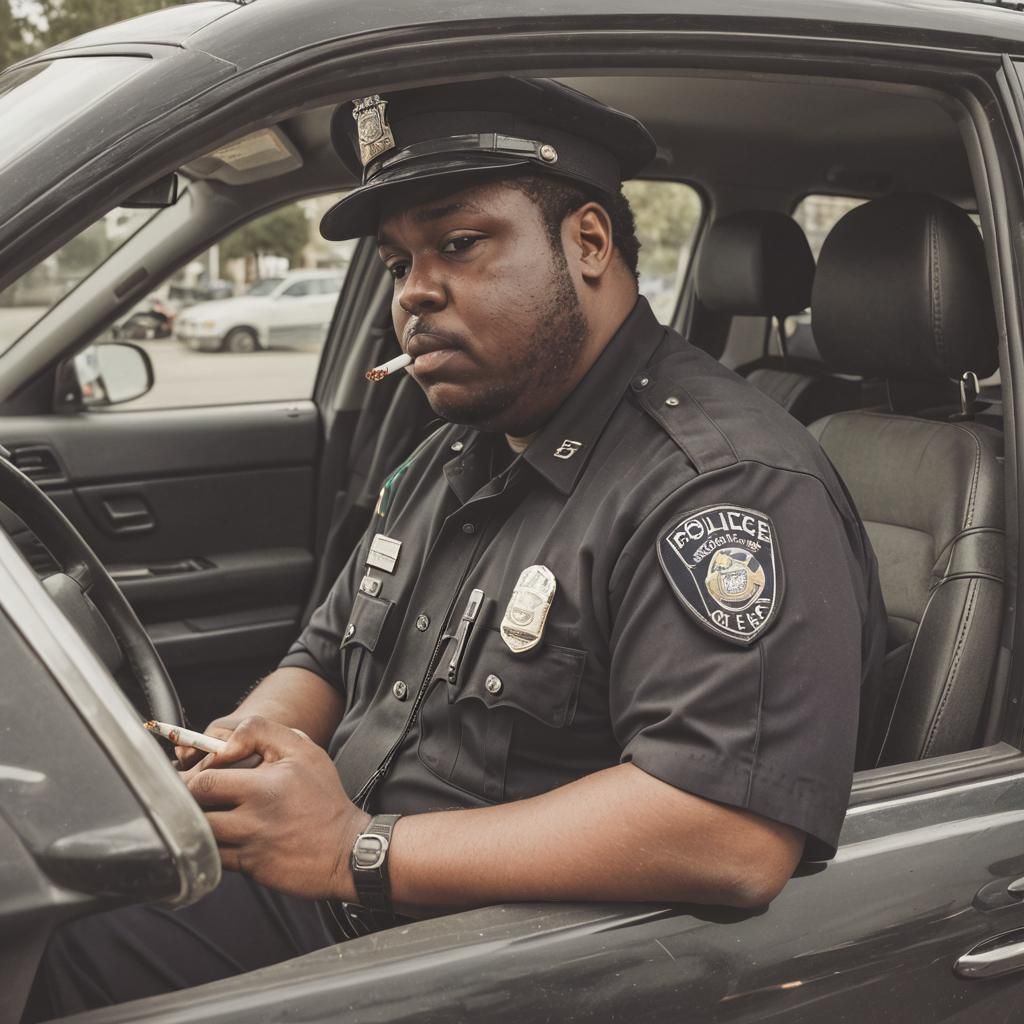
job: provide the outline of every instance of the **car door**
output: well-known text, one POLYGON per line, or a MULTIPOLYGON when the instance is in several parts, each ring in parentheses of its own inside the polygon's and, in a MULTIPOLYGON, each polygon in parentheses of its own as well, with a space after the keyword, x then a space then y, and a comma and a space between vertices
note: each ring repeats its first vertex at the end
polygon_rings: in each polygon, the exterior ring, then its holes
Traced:
MULTIPOLYGON (((0 438, 16 464, 50 494, 110 569, 149 632, 174 679, 191 720, 201 724, 232 707, 247 688, 273 668, 297 633, 314 578, 316 496, 323 428, 313 389, 321 359, 330 354, 326 327, 339 295, 281 299, 280 306, 298 310, 313 301, 326 307, 309 321, 301 349, 243 353, 194 351, 172 337, 148 341, 144 349, 153 367, 153 391, 127 405, 63 409, 51 395, 32 414, 11 414, 11 403, 0 404, 0 438)), ((52 567, 46 552, 24 531, 17 536, 24 552, 42 573, 52 567)), ((45 343, 46 315, 17 344, 45 343)), ((87 275, 75 289, 78 301, 95 286, 87 275)), ((22 314, 33 307, 15 306, 0 315, 22 314)), ((88 351, 76 357, 77 366, 89 364, 88 351)), ((53 259, 61 267, 66 246, 53 259)), ((117 212, 102 219, 117 223, 117 212)))
POLYGON ((289 282, 270 299, 268 340, 271 345, 279 344, 284 345, 307 342, 315 339, 329 321, 334 304, 327 305, 319 290, 319 280, 315 278, 301 278, 289 282))

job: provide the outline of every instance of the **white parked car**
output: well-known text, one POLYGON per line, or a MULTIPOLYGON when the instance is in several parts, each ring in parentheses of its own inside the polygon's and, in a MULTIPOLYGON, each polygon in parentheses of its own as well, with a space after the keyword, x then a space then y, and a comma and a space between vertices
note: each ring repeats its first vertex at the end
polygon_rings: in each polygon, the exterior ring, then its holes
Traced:
POLYGON ((176 320, 175 336, 193 350, 245 353, 280 345, 290 345, 322 341, 331 319, 342 283, 342 275, 334 271, 292 271, 280 277, 267 278, 257 282, 242 296, 201 303, 183 310, 176 320))

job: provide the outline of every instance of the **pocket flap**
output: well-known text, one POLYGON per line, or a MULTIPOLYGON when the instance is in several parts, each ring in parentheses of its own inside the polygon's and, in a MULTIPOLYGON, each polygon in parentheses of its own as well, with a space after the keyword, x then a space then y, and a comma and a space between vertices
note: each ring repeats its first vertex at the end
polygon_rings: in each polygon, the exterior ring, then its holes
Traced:
POLYGON ((359 645, 372 652, 378 643, 388 615, 395 603, 379 598, 370 596, 361 592, 356 595, 350 619, 344 631, 341 645, 342 649, 355 645, 359 645))
POLYGON ((454 701, 473 698, 481 701, 489 707, 509 706, 526 713, 551 727, 560 728, 571 722, 575 713, 578 694, 586 659, 586 651, 543 643, 527 656, 513 655, 506 646, 497 630, 487 628, 480 643, 460 672, 454 701))

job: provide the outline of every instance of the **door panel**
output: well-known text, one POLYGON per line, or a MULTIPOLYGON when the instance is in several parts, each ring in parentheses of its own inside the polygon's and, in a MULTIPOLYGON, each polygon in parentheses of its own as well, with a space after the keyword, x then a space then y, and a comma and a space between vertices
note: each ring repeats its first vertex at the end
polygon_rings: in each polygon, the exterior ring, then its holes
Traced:
MULTIPOLYGON (((241 692, 272 668, 295 636, 313 576, 313 492, 320 431, 316 405, 306 401, 192 409, 0 418, 0 441, 68 516, 116 578, 149 632, 182 694, 190 719, 199 723, 233 706, 241 692)), ((15 536, 28 554, 31 541, 26 533, 15 536)), ((46 556, 37 550, 33 562, 41 569, 46 556)))

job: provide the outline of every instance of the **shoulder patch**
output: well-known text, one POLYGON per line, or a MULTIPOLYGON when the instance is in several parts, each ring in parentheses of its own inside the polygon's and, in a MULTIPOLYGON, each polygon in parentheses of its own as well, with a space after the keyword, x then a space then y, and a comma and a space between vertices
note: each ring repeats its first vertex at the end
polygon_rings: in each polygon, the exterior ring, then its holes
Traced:
POLYGON ((783 598, 782 566, 774 527, 769 517, 759 511, 726 504, 719 504, 692 511, 661 535, 658 544, 658 555, 661 566, 674 592, 685 608, 703 628, 724 639, 747 647, 768 630, 775 619, 783 598))

